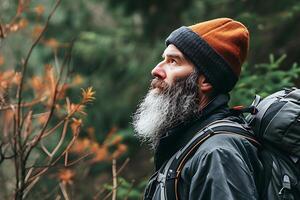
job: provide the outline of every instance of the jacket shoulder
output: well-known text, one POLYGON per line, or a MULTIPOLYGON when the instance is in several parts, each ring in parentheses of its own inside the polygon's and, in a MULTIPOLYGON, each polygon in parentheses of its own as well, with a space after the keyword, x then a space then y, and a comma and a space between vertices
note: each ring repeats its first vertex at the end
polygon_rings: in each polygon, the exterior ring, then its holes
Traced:
POLYGON ((240 136, 231 134, 220 134, 211 137, 204 142, 197 150, 195 154, 190 158, 184 166, 181 174, 179 192, 189 199, 248 199, 257 199, 257 194, 254 176, 256 167, 255 166, 258 161, 256 149, 248 140, 240 136))
POLYGON ((216 163, 219 165, 226 165, 231 163, 229 162, 237 162, 248 167, 250 171, 254 171, 252 169, 252 164, 259 161, 257 154, 257 148, 253 145, 245 138, 241 136, 234 134, 223 134, 218 134, 211 137, 207 139, 204 143, 200 145, 196 152, 186 163, 184 168, 188 169, 188 171, 191 176, 200 168, 204 169, 210 165, 216 163))

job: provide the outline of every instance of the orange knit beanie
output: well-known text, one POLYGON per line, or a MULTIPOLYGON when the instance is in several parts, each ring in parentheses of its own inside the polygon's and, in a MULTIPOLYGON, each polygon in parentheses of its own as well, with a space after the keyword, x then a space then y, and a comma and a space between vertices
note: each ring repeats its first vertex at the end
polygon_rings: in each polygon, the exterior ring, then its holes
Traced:
POLYGON ((241 67, 247 56, 249 44, 249 33, 246 27, 241 23, 228 18, 220 18, 200 23, 187 27, 182 27, 172 32, 166 40, 166 45, 173 44, 187 56, 203 74, 207 77, 215 89, 222 93, 229 92, 235 85, 240 75, 241 67))

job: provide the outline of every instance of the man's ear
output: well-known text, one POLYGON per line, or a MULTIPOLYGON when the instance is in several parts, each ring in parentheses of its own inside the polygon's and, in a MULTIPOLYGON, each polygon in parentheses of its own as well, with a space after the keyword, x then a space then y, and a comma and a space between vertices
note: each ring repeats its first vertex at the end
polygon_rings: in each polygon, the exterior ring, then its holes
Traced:
POLYGON ((203 75, 201 74, 198 79, 198 83, 200 92, 206 94, 208 94, 212 92, 213 90, 213 85, 212 87, 211 83, 208 82, 207 78, 203 75))

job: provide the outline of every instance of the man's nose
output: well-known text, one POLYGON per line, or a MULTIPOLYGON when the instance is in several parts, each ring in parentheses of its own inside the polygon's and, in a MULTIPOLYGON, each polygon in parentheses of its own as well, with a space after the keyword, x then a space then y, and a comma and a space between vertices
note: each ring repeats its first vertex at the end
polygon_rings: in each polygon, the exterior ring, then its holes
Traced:
POLYGON ((152 76, 160 79, 163 80, 166 78, 166 73, 164 69, 163 70, 163 66, 162 62, 160 63, 155 67, 153 69, 151 72, 152 76))

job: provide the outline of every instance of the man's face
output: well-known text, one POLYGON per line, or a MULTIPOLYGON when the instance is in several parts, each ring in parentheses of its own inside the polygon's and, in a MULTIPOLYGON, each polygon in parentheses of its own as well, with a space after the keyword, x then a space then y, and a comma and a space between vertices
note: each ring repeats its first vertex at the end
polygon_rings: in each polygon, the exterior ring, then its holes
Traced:
POLYGON ((181 80, 187 78, 195 69, 194 65, 187 59, 186 58, 178 48, 172 44, 170 44, 165 50, 162 55, 163 59, 160 63, 158 63, 156 67, 154 67, 151 73, 155 78, 151 85, 153 89, 157 91, 158 92, 164 89, 164 87, 171 86, 178 80, 181 80))
POLYGON ((150 89, 145 97, 138 107, 138 108, 133 117, 133 125, 137 136, 143 141, 149 142, 154 148, 162 135, 179 124, 189 120, 189 119, 199 112, 199 90, 197 82, 199 75, 195 70, 193 64, 188 60, 184 56, 174 45, 169 45, 165 50, 163 54, 163 59, 152 71, 152 75, 155 77, 152 82, 150 89))

